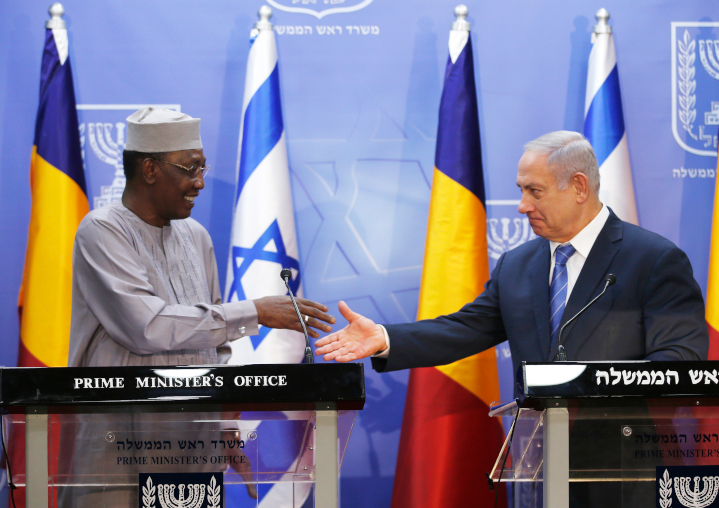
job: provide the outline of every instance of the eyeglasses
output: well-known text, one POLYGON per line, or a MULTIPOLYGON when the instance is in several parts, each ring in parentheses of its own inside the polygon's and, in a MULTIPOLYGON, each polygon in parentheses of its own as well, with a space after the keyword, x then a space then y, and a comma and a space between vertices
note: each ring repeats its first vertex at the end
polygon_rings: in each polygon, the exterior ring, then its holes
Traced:
POLYGON ((200 173, 204 179, 210 168, 210 166, 201 167, 191 166, 189 168, 178 164, 167 161, 157 159, 153 158, 148 158, 151 160, 172 165, 181 169, 188 173, 188 176, 193 179, 196 178, 200 173))

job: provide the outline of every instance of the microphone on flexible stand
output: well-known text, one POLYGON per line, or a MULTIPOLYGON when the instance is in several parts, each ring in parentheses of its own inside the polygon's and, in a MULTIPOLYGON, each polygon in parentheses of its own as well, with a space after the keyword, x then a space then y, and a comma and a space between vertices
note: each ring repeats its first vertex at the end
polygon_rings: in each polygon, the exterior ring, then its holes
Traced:
POLYGON ((310 345, 309 338, 305 324, 305 322, 297 305, 295 298, 289 285, 289 281, 292 276, 291 270, 287 268, 283 268, 280 274, 285 284, 301 325, 305 338, 306 342, 304 356, 304 362, 310 364, 315 363, 310 345))
POLYGON ((560 330, 558 336, 558 345, 557 361, 567 361, 566 352, 561 340, 563 330, 571 323, 579 317, 582 313, 599 299, 606 291, 608 287, 615 284, 617 279, 613 274, 607 274, 605 277, 605 286, 601 293, 591 301, 583 308, 563 325, 560 330))

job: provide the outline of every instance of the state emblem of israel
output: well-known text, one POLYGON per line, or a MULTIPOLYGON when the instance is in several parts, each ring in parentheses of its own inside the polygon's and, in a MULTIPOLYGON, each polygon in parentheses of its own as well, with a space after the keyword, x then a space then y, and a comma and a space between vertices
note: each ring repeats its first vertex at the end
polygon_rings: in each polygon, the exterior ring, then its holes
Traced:
POLYGON ((675 140, 685 150, 693 154, 713 157, 717 156, 719 121, 719 22, 673 22, 671 26, 672 34, 672 129, 675 140))
POLYGON ((139 507, 144 508, 219 508, 224 506, 223 497, 223 473, 157 473, 153 474, 141 473, 139 477, 139 507))
POLYGON ((329 14, 346 13, 356 11, 362 9, 374 1, 372 0, 266 0, 268 4, 282 11, 298 13, 308 14, 320 19, 329 14))
POLYGON ((719 507, 717 496, 719 492, 719 466, 681 466, 667 467, 661 466, 656 468, 657 472, 657 508, 715 508, 719 507))

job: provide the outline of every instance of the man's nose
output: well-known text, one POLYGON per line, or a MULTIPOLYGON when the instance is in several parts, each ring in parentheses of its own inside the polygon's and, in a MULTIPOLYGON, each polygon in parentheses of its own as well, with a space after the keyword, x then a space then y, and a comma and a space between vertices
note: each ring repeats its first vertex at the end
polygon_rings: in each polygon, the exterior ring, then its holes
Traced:
POLYGON ((205 185, 204 178, 200 172, 197 177, 194 180, 194 187, 198 189, 203 189, 205 185))
POLYGON ((520 200, 520 202, 518 206, 518 212, 522 214, 526 214, 531 211, 533 210, 533 206, 528 203, 524 197, 520 200))

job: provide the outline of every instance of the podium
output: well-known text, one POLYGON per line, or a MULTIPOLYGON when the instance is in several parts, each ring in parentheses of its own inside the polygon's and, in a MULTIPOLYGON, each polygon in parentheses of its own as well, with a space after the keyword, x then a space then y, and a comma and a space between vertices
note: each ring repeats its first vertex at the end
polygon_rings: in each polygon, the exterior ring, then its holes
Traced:
POLYGON ((102 506, 123 506, 193 508, 229 506, 232 496, 242 500, 242 506, 255 506, 258 490, 278 500, 277 506, 332 508, 338 507, 338 474, 357 412, 365 403, 363 364, 289 365, 48 368, 0 368, 0 392, 5 440, 14 485, 26 488, 27 508, 102 506))
POLYGON ((589 362, 523 363, 517 376, 516 401, 494 407, 490 414, 502 418, 508 432, 506 441, 489 476, 490 484, 506 481, 513 492, 513 507, 589 508, 594 507, 630 508, 657 507, 666 508, 719 506, 719 362, 643 362, 589 362))

